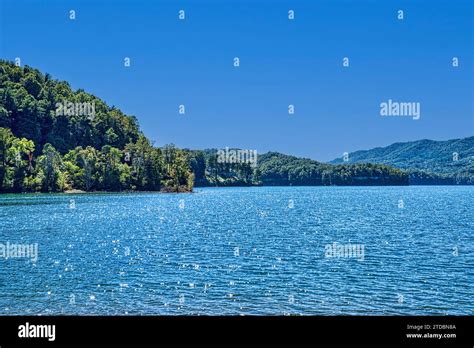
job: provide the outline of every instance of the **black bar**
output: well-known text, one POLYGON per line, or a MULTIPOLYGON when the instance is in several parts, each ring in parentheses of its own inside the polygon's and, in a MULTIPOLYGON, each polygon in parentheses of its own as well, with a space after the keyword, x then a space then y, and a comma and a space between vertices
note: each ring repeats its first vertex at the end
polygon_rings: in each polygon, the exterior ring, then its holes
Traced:
POLYGON ((124 345, 137 346, 149 344, 174 345, 250 345, 281 344, 287 346, 314 344, 351 346, 358 345, 366 345, 474 347, 474 317, 448 316, 409 316, 385 317, 375 316, 355 317, 351 316, 337 317, 312 317, 308 316, 296 317, 291 316, 259 317, 248 316, 244 317, 184 317, 120 316, 122 317, 73 316, 39 317, 35 316, 2 316, 0 320, 0 348, 19 346, 99 345, 124 345), (50 342, 47 338, 19 338, 19 327, 27 323, 31 325, 55 325, 55 340, 50 342), (457 336, 437 338, 430 337, 416 338, 408 338, 406 334, 448 334, 457 336))

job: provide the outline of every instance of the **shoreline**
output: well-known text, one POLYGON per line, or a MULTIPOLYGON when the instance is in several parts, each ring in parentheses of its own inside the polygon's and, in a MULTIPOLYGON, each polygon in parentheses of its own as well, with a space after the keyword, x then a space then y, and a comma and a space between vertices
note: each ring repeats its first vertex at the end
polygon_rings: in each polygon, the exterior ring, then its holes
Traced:
POLYGON ((104 194, 195 194, 194 189, 209 188, 213 189, 216 188, 253 188, 276 187, 292 187, 296 188, 307 187, 329 187, 338 188, 361 187, 425 187, 429 186, 434 187, 469 187, 474 185, 466 184, 425 184, 423 185, 256 185, 234 186, 233 185, 227 186, 195 186, 192 191, 181 192, 169 191, 171 192, 163 191, 140 191, 136 190, 118 191, 94 191, 72 190, 61 192, 0 192, 0 196, 12 194, 31 195, 55 194, 70 195, 97 194, 97 195, 104 194))

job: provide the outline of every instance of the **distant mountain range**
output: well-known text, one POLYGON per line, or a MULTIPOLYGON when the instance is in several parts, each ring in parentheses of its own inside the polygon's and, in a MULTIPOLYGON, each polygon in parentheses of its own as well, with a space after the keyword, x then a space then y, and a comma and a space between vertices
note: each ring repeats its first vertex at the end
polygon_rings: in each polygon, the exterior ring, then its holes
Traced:
MULTIPOLYGON (((258 185, 271 186, 276 185, 287 186, 368 185, 474 185, 474 137, 444 141, 424 140, 393 144, 389 146, 349 153, 346 161, 341 158, 325 163, 306 158, 301 158, 275 152, 269 152, 259 155, 256 162, 241 162, 232 164, 228 162, 219 160, 218 152, 223 151, 217 149, 197 150, 189 150, 191 168, 195 176, 196 186, 231 186, 258 185)), ((231 151, 242 151, 237 148, 231 151)))
POLYGON ((435 176, 439 179, 446 180, 455 180, 455 183, 473 183, 474 173, 474 136, 465 138, 442 141, 437 141, 424 139, 416 141, 408 142, 395 143, 386 147, 379 147, 368 150, 363 150, 349 153, 346 162, 342 157, 329 162, 332 164, 345 164, 366 163, 383 164, 404 170, 411 173, 413 183, 417 183, 417 177, 424 176, 428 174, 435 176))
POLYGON ((230 149, 229 153, 237 153, 242 155, 222 159, 222 150, 216 149, 207 149, 205 150, 187 150, 191 168, 194 175, 196 186, 252 186, 256 185, 271 186, 316 186, 403 185, 409 185, 409 175, 402 170, 381 164, 373 164, 369 163, 336 165, 319 162, 311 159, 292 156, 275 152, 269 152, 256 156, 241 156, 250 150, 230 149))

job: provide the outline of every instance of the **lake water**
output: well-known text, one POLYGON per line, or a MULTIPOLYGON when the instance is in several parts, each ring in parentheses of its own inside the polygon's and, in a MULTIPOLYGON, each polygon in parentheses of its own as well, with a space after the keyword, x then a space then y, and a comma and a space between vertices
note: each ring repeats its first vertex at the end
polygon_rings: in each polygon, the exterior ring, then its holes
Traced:
POLYGON ((474 187, 419 187, 296 187, 198 188, 194 194, 165 194, 149 193, 129 194, 31 195, 0 195, 0 243, 38 244, 38 258, 0 258, 0 315, 22 314, 177 315, 183 314, 248 315, 281 315, 285 314, 326 315, 354 314, 371 315, 474 314, 474 187), (327 250, 335 246, 357 246, 357 252, 329 254, 327 250))

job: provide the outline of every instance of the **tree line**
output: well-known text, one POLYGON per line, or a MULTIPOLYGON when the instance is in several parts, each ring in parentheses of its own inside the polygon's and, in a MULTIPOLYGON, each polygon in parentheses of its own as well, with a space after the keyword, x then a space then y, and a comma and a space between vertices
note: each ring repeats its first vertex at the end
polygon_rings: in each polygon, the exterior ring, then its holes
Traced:
POLYGON ((36 151, 34 142, 25 138, 15 137, 10 129, 0 127, 0 174, 1 192, 58 192, 70 190, 95 191, 119 191, 130 190, 180 192, 187 192, 192 190, 194 177, 189 168, 187 156, 185 152, 170 145, 160 148, 153 147, 145 137, 141 136, 136 143, 127 144, 122 150, 105 144, 100 150, 90 146, 84 147, 78 146, 63 155, 49 143, 42 146, 41 154, 35 155, 36 151))
MULTIPOLYGON (((245 162, 229 163, 219 158, 218 149, 195 150, 179 149, 172 145, 156 148, 141 132, 136 118, 122 113, 119 109, 105 104, 102 100, 82 90, 73 91, 67 82, 54 80, 50 76, 28 66, 20 67, 6 61, 0 61, 0 192, 57 192, 70 190, 95 191, 119 191, 130 190, 180 192, 191 192, 194 186, 306 185, 401 185, 431 183, 453 183, 451 178, 415 170, 405 171, 387 165, 366 163, 348 164, 330 164, 274 152, 258 155, 256 164, 245 162)), ((457 178, 462 182, 470 178, 457 178)))
POLYGON ((195 177, 195 186, 246 186, 255 185, 278 186, 298 185, 302 186, 359 185, 408 185, 409 177, 406 172, 389 166, 368 163, 345 165, 334 165, 323 163, 309 159, 286 155, 275 152, 269 152, 258 156, 257 163, 255 167, 248 163, 223 163, 218 160, 218 149, 209 149, 207 150, 186 150, 190 159, 190 165, 195 177))
POLYGON ((383 164, 366 163, 336 164, 323 163, 309 159, 296 157, 274 152, 269 152, 258 156, 256 168, 248 163, 219 163, 218 158, 218 149, 209 149, 205 150, 187 150, 191 168, 195 176, 195 186, 249 186, 254 185, 277 186, 326 186, 337 185, 341 186, 356 185, 474 185, 474 176, 471 170, 454 173, 436 173, 431 171, 419 169, 402 169, 383 164))
POLYGON ((0 192, 52 192, 76 189, 86 191, 157 190, 171 192, 186 192, 192 190, 194 180, 186 152, 170 144, 161 148, 155 146, 140 132, 136 117, 126 115, 114 107, 110 107, 98 98, 81 90, 73 91, 67 82, 54 80, 50 76, 28 66, 20 67, 6 61, 0 61, 0 192), (78 112, 76 105, 93 105, 93 114, 78 112), (66 109, 71 105, 71 113, 66 109))

